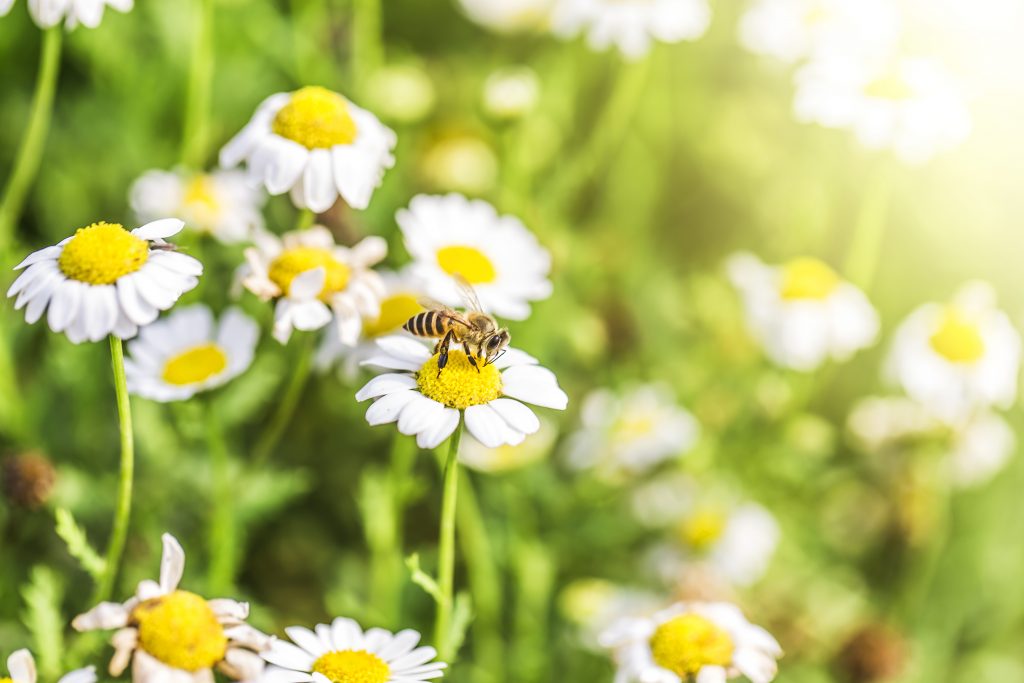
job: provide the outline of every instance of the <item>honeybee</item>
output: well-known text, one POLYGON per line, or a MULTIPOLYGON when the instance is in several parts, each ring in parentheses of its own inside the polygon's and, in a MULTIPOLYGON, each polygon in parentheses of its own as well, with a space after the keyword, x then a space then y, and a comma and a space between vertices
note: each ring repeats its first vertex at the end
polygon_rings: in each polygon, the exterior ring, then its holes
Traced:
POLYGON ((404 329, 417 336, 428 338, 440 338, 433 352, 438 354, 438 377, 447 364, 450 345, 453 341, 461 344, 470 363, 480 373, 480 362, 485 366, 491 364, 504 353, 510 342, 510 334, 507 328, 500 327, 494 317, 484 312, 477 296, 471 285, 460 275, 456 274, 454 278, 465 303, 466 312, 462 313, 432 300, 422 302, 427 311, 414 315, 403 325, 404 329))

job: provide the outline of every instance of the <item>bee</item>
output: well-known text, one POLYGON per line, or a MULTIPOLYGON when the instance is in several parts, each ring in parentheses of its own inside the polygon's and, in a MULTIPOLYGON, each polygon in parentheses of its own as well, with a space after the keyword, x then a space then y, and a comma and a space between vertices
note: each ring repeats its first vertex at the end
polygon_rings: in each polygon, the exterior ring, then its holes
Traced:
POLYGON ((422 302, 427 311, 414 315, 402 327, 418 337, 440 338, 433 352, 438 355, 438 377, 447 364, 450 345, 453 341, 461 344, 470 363, 480 373, 480 363, 484 366, 491 364, 504 353, 510 342, 510 334, 507 328, 500 327, 494 317, 484 312, 477 296, 471 285, 460 275, 456 274, 455 279, 465 304, 466 312, 462 313, 440 303, 431 301, 422 302))

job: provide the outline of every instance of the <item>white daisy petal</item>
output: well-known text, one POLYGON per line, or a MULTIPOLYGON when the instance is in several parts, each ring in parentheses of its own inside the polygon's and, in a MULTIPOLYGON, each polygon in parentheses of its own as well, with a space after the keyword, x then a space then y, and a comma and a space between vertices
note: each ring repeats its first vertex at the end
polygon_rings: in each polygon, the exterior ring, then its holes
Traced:
POLYGON ((375 426, 397 421, 401 412, 407 404, 421 395, 412 390, 405 390, 391 393, 376 400, 367 410, 366 419, 371 426, 375 426))
POLYGON ((469 406, 464 412, 466 427, 475 438, 487 447, 494 448, 507 443, 514 438, 508 425, 496 411, 489 404, 469 406))
POLYGON ((558 386, 554 375, 548 369, 538 366, 516 366, 502 372, 502 393, 507 396, 540 406, 561 410, 566 409, 568 402, 568 397, 558 386))
POLYGON ((142 239, 149 240, 165 239, 174 235, 181 231, 184 227, 184 221, 174 218, 164 219, 153 221, 131 231, 134 235, 142 239))

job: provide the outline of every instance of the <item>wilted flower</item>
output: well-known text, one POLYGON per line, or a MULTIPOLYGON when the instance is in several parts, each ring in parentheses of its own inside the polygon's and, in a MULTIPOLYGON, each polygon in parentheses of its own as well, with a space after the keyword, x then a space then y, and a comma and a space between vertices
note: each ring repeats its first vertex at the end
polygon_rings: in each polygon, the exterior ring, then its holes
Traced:
POLYGON ((564 37, 573 37, 581 33, 585 34, 588 43, 594 50, 604 50, 614 46, 628 59, 640 59, 650 51, 652 41, 674 43, 700 38, 707 29, 711 18, 711 11, 706 0, 632 0, 626 3, 619 0, 557 0, 551 19, 554 32, 564 37))
MULTIPOLYGON (((28 0, 28 8, 33 19, 38 26, 45 29, 55 26, 63 20, 67 29, 72 30, 80 24, 88 28, 97 28, 101 22, 105 7, 109 6, 121 12, 128 12, 133 8, 134 0, 28 0)), ((14 0, 0 0, 0 16, 6 15, 14 4, 14 0)))
MULTIPOLYGON (((35 662, 31 653, 25 649, 21 649, 12 653, 7 660, 7 667, 10 678, 0 678, 5 683, 37 683, 38 677, 35 662)), ((59 679, 56 683, 96 683, 97 679, 95 668, 91 666, 70 672, 59 679)))
POLYGON ((161 216, 175 216, 182 219, 188 229, 209 234, 224 243, 236 243, 249 240, 253 234, 263 229, 264 225, 261 209, 264 199, 264 192, 247 181, 245 174, 239 171, 218 171, 194 174, 181 170, 170 171, 150 170, 137 179, 130 190, 130 203, 140 220, 149 221, 161 216))
POLYGON ((200 392, 221 386, 242 373, 251 365, 259 335, 259 328, 256 322, 235 307, 225 311, 218 325, 214 321, 212 311, 202 303, 176 310, 169 316, 146 327, 128 346, 129 356, 125 363, 129 391, 134 394, 161 402, 185 400, 200 392))
POLYGON ((447 663, 432 661, 438 654, 431 646, 417 646, 421 637, 419 632, 409 629, 394 633, 377 627, 364 631, 355 620, 338 617, 330 624, 319 624, 312 630, 299 626, 288 627, 284 630, 295 645, 278 639, 261 655, 270 664, 263 679, 264 683, 305 683, 309 682, 350 683, 421 683, 442 677, 447 663))
POLYGON ((244 623, 249 611, 248 604, 226 599, 208 600, 178 588, 184 569, 185 555, 177 540, 165 533, 159 583, 149 580, 140 582, 135 595, 123 604, 104 602, 74 619, 72 625, 78 632, 117 629, 111 641, 115 651, 108 670, 116 678, 131 664, 133 682, 140 683, 174 680, 208 683, 215 668, 230 678, 255 683, 261 676, 265 664, 257 653, 269 647, 273 639, 244 623))
POLYGON ((873 344, 878 334, 879 322, 877 314, 862 291, 839 276, 830 266, 814 258, 797 258, 777 267, 765 264, 752 254, 741 253, 731 256, 727 265, 729 277, 742 295, 748 328, 761 344, 770 359, 781 366, 802 371, 814 370, 830 358, 839 361, 846 360, 857 351, 873 344))
POLYGON ((397 141, 394 132, 381 124, 373 114, 360 108, 341 95, 321 87, 310 86, 291 93, 275 93, 261 103, 250 121, 220 152, 220 164, 227 169, 246 161, 250 178, 264 185, 271 196, 290 192, 294 205, 320 213, 331 208, 340 196, 353 209, 367 208, 374 191, 382 181, 385 170, 394 165, 393 149, 397 141))
POLYGON ((176 252, 164 239, 180 232, 184 225, 181 220, 168 218, 151 222, 130 232, 119 224, 99 222, 77 230, 75 234, 57 244, 32 253, 14 269, 23 271, 7 292, 8 297, 16 296, 15 309, 26 307, 26 320, 30 325, 36 322, 48 308, 47 323, 54 332, 64 332, 71 342, 98 341, 111 334, 122 339, 133 337, 141 326, 151 323, 161 311, 169 309, 183 293, 195 287, 203 270, 202 264, 192 257, 176 252))
POLYGON ((27 452, 5 458, 0 466, 0 487, 9 502, 27 509, 37 509, 46 503, 53 489, 56 479, 56 473, 52 463, 39 452, 27 452))
POLYGON ((287 343, 293 329, 308 331, 319 329, 334 321, 342 344, 353 345, 357 343, 364 319, 379 315, 379 302, 384 290, 380 277, 369 268, 384 258, 387 252, 387 245, 381 237, 367 237, 351 248, 337 246, 329 230, 321 226, 288 233, 281 238, 265 232, 256 238, 256 246, 246 250, 246 263, 239 275, 244 286, 265 301, 276 300, 273 336, 281 343, 287 343))

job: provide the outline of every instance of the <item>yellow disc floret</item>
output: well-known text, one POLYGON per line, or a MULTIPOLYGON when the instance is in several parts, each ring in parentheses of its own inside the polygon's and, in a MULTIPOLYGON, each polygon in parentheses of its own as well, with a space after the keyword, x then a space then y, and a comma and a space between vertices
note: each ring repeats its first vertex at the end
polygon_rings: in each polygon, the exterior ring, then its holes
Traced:
POLYGON ((363 333, 368 337, 375 337, 397 331, 407 321, 413 316, 424 310, 414 295, 408 294, 398 294, 385 298, 381 303, 379 316, 373 320, 364 320, 363 333))
POLYGON ((338 145, 349 145, 357 138, 357 127, 350 113, 347 100, 340 95, 325 88, 317 86, 309 86, 294 92, 289 103, 279 110, 272 123, 272 130, 276 134, 296 142, 309 149, 328 148, 338 145))
POLYGON ((438 264, 444 271, 452 275, 459 274, 472 284, 481 284, 493 282, 496 277, 496 271, 490 259, 476 247, 457 245, 451 245, 439 249, 437 253, 438 264))
POLYGON ((673 672, 685 680, 696 674, 705 666, 726 666, 731 662, 734 646, 729 633, 705 617, 692 613, 688 613, 674 618, 658 627, 649 641, 654 661, 658 666, 673 672))
POLYGON ((813 258, 799 258, 789 262, 782 267, 781 292, 782 298, 788 300, 822 300, 828 297, 840 284, 840 279, 833 269, 821 261, 813 258))
POLYGON ((985 344, 978 325, 954 308, 950 307, 945 312, 939 326, 930 338, 930 344, 935 351, 948 360, 955 363, 972 363, 981 359, 985 352, 985 344))
POLYGON ((696 550, 705 550, 722 537, 726 523, 726 517, 717 510, 708 508, 698 510, 687 518, 679 527, 679 533, 684 543, 689 547, 696 550))
POLYGON ((268 273, 270 278, 284 293, 288 294, 291 283, 296 276, 319 267, 323 268, 325 272, 324 285, 319 295, 321 299, 326 300, 332 295, 345 290, 351 276, 351 270, 346 264, 339 262, 328 249, 313 247, 295 247, 284 251, 271 262, 268 273))
POLYGON ((137 626, 139 646, 146 652, 168 666, 190 672, 195 672, 212 667, 223 659, 227 650, 228 640, 223 628, 207 601, 197 595, 183 591, 176 591, 170 594, 144 601, 132 611, 131 620, 137 626))
POLYGON ((12 679, 10 678, 0 678, 0 683, 14 683, 12 679))
POLYGON ((166 362, 162 375, 163 380, 170 384, 182 386, 200 383, 223 372, 227 366, 227 356, 220 346, 214 343, 208 343, 193 347, 172 357, 166 362))
POLYGON ((378 656, 363 650, 346 650, 329 652, 319 657, 313 664, 313 671, 321 674, 327 678, 333 683, 387 683, 391 674, 389 666, 378 656))
POLYGON ((470 363, 463 350, 450 350, 446 367, 438 375, 438 353, 426 362, 417 375, 417 383, 422 394, 446 406, 462 410, 472 406, 485 404, 501 396, 502 384, 500 371, 492 365, 483 366, 483 362, 478 359, 479 372, 470 363))
POLYGON ((147 262, 149 254, 149 243, 124 229, 122 225, 99 222, 77 230, 74 236, 64 246, 58 261, 59 268, 68 278, 96 285, 114 284, 121 277, 137 271, 147 262))

